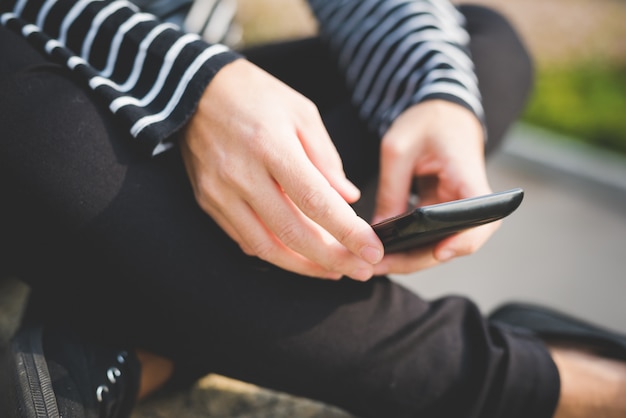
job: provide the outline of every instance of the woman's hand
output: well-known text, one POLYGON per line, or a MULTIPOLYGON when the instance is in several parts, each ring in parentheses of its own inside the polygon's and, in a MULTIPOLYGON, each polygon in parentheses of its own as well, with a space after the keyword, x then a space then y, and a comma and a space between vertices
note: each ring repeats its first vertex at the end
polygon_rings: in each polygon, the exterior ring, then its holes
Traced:
POLYGON ((181 151, 198 203, 247 254, 256 256, 282 268, 308 276, 337 279, 344 275, 360 280, 367 280, 373 275, 374 265, 381 260, 383 253, 382 245, 370 226, 355 214, 350 205, 360 197, 360 191, 346 179, 340 158, 326 131, 316 108, 309 100, 246 60, 238 60, 221 69, 205 92, 181 142, 181 151))
MULTIPOLYGON (((478 196, 492 192, 485 173, 483 129, 477 118, 468 110, 459 105, 441 100, 431 100, 416 105, 403 112, 394 122, 382 140, 381 149, 381 170, 374 222, 406 212, 413 179, 417 179, 420 205, 425 205, 478 196)), ((376 266, 376 274, 408 273, 434 266, 458 256, 471 254, 481 247, 498 227, 497 222, 460 233, 431 246, 404 253, 386 255, 383 261, 376 266)))

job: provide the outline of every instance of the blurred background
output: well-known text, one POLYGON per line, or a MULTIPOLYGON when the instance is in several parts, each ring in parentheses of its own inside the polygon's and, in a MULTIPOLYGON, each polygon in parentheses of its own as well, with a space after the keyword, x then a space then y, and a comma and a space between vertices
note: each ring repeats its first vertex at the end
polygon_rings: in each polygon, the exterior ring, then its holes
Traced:
MULTIPOLYGON (((429 299, 449 294, 469 295, 486 312, 506 301, 524 301, 549 305, 626 333, 626 216, 626 24, 626 0, 473 0, 498 10, 510 19, 533 55, 536 67, 536 85, 527 109, 520 122, 509 134, 503 150, 488 162, 493 190, 523 187, 527 194, 519 210, 506 220, 498 232, 478 253, 431 270, 394 279, 429 299)), ((316 33, 316 26, 304 0, 239 0, 241 7, 238 19, 243 28, 243 42, 249 44, 310 35, 316 33)))

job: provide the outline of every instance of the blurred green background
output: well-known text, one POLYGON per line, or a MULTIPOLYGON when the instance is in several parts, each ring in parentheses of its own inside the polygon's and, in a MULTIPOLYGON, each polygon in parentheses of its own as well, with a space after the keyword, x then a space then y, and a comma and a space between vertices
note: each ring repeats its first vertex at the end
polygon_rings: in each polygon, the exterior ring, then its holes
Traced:
MULTIPOLYGON (((524 122, 551 130, 573 141, 583 142, 599 148, 614 151, 626 156, 626 23, 626 0, 472 0, 472 3, 486 5, 500 11, 512 22, 535 59, 536 69, 536 84, 527 109, 522 118, 524 122)), ((304 36, 315 32, 315 25, 304 0, 240 0, 239 20, 244 28, 244 43, 262 42, 277 38, 304 36), (266 25, 269 18, 274 24, 266 25)))
POLYGON ((549 129, 577 141, 626 155, 626 24, 626 0, 476 0, 479 2, 501 10, 515 25, 534 57, 536 65, 536 84, 523 120, 528 123, 549 129))
POLYGON ((534 93, 523 117, 525 122, 546 128, 566 135, 573 140, 582 142, 626 155, 626 67, 619 63, 596 61, 598 62, 584 62, 574 66, 556 66, 539 69, 534 93))

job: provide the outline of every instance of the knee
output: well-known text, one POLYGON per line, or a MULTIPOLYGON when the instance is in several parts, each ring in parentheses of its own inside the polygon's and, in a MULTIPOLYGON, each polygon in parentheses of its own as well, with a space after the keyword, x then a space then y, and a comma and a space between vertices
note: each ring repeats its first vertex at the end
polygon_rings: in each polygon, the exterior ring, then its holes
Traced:
POLYGON ((486 150, 489 154, 500 144, 509 128, 522 112, 532 89, 534 77, 534 71, 532 59, 521 38, 507 18, 493 10, 485 7, 473 6, 461 6, 460 10, 466 18, 466 27, 470 37, 469 47, 473 60, 485 111, 487 131, 489 139, 486 150))
POLYGON ((508 62, 507 70, 530 86, 533 74, 533 60, 530 52, 525 45, 521 36, 508 18, 498 11, 487 7, 476 5, 463 5, 458 8, 466 18, 466 27, 470 37, 470 48, 478 66, 483 59, 490 63, 496 60, 508 62))

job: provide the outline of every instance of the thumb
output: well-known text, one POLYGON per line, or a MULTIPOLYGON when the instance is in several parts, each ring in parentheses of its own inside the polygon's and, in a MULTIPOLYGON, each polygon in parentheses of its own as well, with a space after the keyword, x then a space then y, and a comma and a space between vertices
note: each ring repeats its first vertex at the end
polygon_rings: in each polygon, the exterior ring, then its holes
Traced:
POLYGON ((398 215, 406 211, 409 198, 413 167, 409 159, 398 157, 398 153, 390 152, 386 152, 382 147, 381 156, 379 182, 376 200, 376 205, 372 223, 376 223, 390 217, 398 215))

